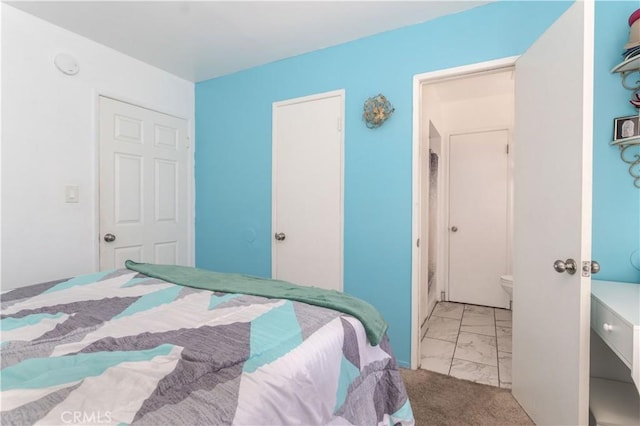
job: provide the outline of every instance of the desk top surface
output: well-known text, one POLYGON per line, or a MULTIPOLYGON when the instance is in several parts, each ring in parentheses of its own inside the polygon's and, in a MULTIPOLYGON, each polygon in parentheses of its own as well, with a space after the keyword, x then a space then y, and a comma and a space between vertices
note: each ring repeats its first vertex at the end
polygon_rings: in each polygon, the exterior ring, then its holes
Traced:
POLYGON ((640 327, 640 284, 629 283, 609 281, 592 280, 591 291, 592 295, 608 306, 612 310, 619 314, 625 320, 636 327, 640 327))

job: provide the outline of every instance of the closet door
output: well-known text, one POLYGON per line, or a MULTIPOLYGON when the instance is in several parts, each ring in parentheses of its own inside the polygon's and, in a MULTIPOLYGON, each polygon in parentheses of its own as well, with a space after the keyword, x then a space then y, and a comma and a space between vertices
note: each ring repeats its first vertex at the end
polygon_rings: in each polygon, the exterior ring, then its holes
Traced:
POLYGON ((344 90, 273 103, 273 217, 272 272, 273 278, 300 284, 342 291, 343 278, 343 239, 342 235, 343 211, 343 139, 342 120, 344 108, 344 90))

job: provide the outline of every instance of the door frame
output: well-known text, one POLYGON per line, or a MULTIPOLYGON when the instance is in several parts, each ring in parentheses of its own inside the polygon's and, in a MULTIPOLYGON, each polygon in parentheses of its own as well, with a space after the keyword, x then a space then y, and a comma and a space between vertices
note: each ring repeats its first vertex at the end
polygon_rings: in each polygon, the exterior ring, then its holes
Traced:
MULTIPOLYGON (((272 103, 272 186, 271 204, 272 210, 271 232, 270 235, 274 234, 276 227, 276 206, 277 182, 276 178, 277 162, 277 142, 278 138, 276 122, 278 108, 289 105, 336 97, 340 98, 340 115, 339 122, 335 124, 339 126, 340 134, 340 198, 340 202, 339 231, 339 269, 338 273, 339 279, 338 287, 340 291, 344 291, 344 147, 345 133, 344 129, 345 105, 345 88, 332 91, 324 92, 305 96, 278 101, 272 103)), ((277 259, 276 240, 271 237, 271 275, 273 279, 277 263, 277 259)))
POLYGON ((100 98, 103 97, 160 113, 173 116, 186 121, 187 125, 187 148, 189 152, 187 158, 187 168, 188 172, 187 183, 187 215, 188 219, 187 234, 187 266, 195 266, 195 171, 194 167, 195 161, 194 155, 195 153, 193 136, 194 132, 194 120, 185 116, 181 113, 169 110, 164 107, 156 105, 107 90, 94 90, 93 99, 94 159, 94 212, 94 245, 95 249, 94 266, 95 271, 100 271, 100 243, 101 239, 100 230, 100 98))
MULTIPOLYGON (((478 63, 450 68, 414 75, 413 80, 413 106, 412 161, 412 235, 411 300, 411 369, 418 368, 420 357, 420 328, 419 317, 421 289, 419 284, 420 264, 420 250, 428 250, 428 244, 422 244, 418 247, 417 242, 420 235, 420 215, 426 213, 420 203, 420 182, 421 170, 419 158, 421 140, 429 141, 428 125, 423 125, 422 114, 422 85, 440 82, 448 79, 461 77, 482 72, 514 67, 519 55, 478 63)), ((445 266, 441 255, 437 267, 439 269, 445 266)), ((442 200, 443 204, 449 200, 442 200)))

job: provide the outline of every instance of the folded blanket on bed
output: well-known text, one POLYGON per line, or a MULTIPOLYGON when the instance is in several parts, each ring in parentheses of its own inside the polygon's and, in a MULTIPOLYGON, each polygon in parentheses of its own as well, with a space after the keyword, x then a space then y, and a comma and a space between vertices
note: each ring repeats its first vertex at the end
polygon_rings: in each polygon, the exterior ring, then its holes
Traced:
POLYGON ((370 343, 375 346, 379 343, 387 329, 387 324, 380 313, 370 304, 358 298, 337 291, 297 285, 288 282, 245 275, 215 272, 196 268, 172 265, 159 265, 134 262, 128 259, 124 264, 128 269, 139 272, 151 277, 158 278, 176 284, 195 288, 228 293, 245 294, 270 298, 287 299, 336 310, 353 316, 361 321, 365 329, 370 343))

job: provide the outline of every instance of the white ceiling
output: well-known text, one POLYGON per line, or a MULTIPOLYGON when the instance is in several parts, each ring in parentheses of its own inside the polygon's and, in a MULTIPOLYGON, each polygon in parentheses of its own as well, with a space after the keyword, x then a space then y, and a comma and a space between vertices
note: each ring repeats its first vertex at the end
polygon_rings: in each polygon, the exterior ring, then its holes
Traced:
POLYGON ((423 1, 202 1, 190 2, 136 1, 127 2, 119 1, 5 1, 10 5, 188 80, 197 82, 386 31, 418 23, 485 4, 490 1, 423 1))

